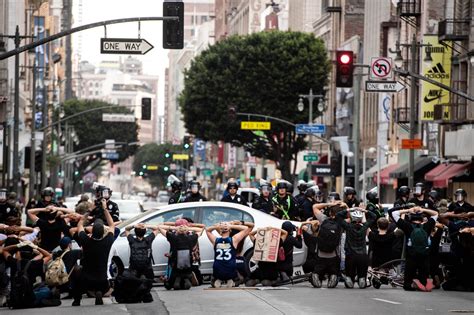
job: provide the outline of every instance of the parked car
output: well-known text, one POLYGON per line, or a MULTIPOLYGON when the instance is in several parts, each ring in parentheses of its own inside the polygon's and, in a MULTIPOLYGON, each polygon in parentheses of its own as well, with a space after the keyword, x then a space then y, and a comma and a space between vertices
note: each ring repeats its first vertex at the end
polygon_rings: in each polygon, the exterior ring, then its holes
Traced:
POLYGON ((157 201, 160 203, 168 203, 169 199, 169 195, 167 191, 163 190, 161 191, 159 191, 157 197, 157 201))
POLYGON ((120 218, 122 221, 127 220, 136 216, 144 212, 145 211, 143 205, 140 201, 134 200, 112 200, 118 205, 120 218))
POLYGON ((246 187, 244 188, 239 188, 237 192, 239 194, 244 197, 247 201, 248 206, 251 207, 252 203, 255 202, 256 198, 260 195, 260 193, 259 189, 250 187, 246 187))
MULTIPOLYGON (((238 220, 242 220, 255 223, 255 228, 258 228, 270 226, 280 228, 284 221, 257 210, 242 205, 231 203, 212 201, 204 202, 183 203, 168 205, 147 211, 122 223, 117 226, 120 230, 120 235, 114 243, 110 252, 109 260, 111 261, 111 276, 115 276, 120 271, 128 267, 130 254, 129 245, 124 232, 126 226, 133 225, 140 223, 151 224, 159 224, 165 222, 171 222, 184 217, 191 218, 194 222, 204 224, 210 226, 220 222, 238 220)), ((164 275, 168 262, 165 254, 169 252, 169 244, 164 236, 158 235, 154 242, 152 248, 154 276, 159 276, 164 275)), ((214 250, 205 232, 199 238, 200 251, 201 257, 201 265, 200 269, 203 275, 211 275, 214 256, 214 250)), ((303 248, 294 250, 294 266, 300 266, 294 270, 299 273, 306 258, 306 248, 304 245, 303 248)), ((248 237, 244 244, 244 256, 248 258, 249 264, 249 268, 253 268, 255 263, 251 259, 253 252, 253 244, 248 237)), ((300 226, 300 222, 293 222, 294 225, 300 226)))

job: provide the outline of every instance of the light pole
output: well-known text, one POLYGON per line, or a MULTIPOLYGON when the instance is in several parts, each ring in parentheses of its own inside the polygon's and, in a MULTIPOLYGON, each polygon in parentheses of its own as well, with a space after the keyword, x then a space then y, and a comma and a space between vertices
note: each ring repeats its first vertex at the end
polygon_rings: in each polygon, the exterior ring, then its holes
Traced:
POLYGON ((381 197, 381 192, 380 188, 381 182, 381 173, 380 175, 381 169, 381 150, 385 151, 387 153, 391 153, 391 151, 389 149, 388 145, 383 146, 377 145, 377 169, 377 192, 380 199, 381 197))
POLYGON ((354 156, 354 153, 350 151, 346 153, 347 154, 341 153, 342 157, 341 168, 341 196, 343 195, 345 184, 345 170, 346 166, 345 159, 346 157, 351 158, 354 156))
MULTIPOLYGON (((365 198, 365 196, 367 188, 366 166, 366 155, 368 151, 371 154, 373 154, 377 152, 377 149, 373 147, 369 147, 371 148, 365 149, 363 151, 363 177, 362 194, 361 198, 365 198)), ((378 160, 377 158, 377 162, 378 164, 378 160)), ((357 181, 359 180, 357 179, 356 179, 357 181)))
MULTIPOLYGON (((320 94, 313 94, 313 90, 311 89, 310 88, 309 94, 300 94, 299 97, 298 108, 299 112, 304 110, 304 106, 303 99, 304 98, 308 99, 309 105, 309 117, 308 124, 313 124, 313 103, 314 99, 319 99, 318 107, 318 111, 321 112, 324 110, 324 106, 323 102, 324 98, 324 95, 320 94)), ((312 171, 311 167, 312 163, 308 160, 307 165, 308 180, 312 180, 312 171)), ((313 151, 312 150, 312 145, 313 139, 311 134, 309 137, 309 152, 313 151)))

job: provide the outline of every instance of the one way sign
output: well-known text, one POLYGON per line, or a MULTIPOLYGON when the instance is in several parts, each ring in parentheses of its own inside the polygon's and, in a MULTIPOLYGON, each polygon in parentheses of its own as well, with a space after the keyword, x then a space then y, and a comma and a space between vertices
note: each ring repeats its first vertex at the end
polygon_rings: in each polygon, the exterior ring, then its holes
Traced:
POLYGON ((368 92, 399 92, 405 89, 407 87, 397 81, 366 81, 365 91, 368 92))
POLYGON ((144 39, 133 39, 121 38, 101 38, 101 54, 141 54, 141 55, 145 54, 153 48, 153 47, 149 42, 144 39))

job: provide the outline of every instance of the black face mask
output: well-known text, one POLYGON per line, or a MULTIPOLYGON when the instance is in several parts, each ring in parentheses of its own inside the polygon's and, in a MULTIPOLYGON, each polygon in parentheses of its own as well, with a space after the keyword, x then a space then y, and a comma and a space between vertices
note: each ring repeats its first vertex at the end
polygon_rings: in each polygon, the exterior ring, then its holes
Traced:
POLYGON ((135 228, 135 234, 136 236, 141 238, 144 237, 145 233, 146 233, 146 229, 139 228, 135 228))
POLYGON ((47 216, 47 220, 54 220, 56 217, 57 213, 55 211, 54 213, 50 212, 48 214, 47 212, 46 218, 47 216))

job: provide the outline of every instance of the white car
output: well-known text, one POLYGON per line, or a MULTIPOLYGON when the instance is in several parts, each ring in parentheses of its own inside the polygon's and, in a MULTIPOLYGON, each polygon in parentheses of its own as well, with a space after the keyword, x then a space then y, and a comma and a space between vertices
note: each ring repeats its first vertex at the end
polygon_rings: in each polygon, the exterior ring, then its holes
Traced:
POLYGON ((237 192, 237 194, 238 194, 244 197, 247 202, 248 206, 251 207, 253 203, 254 203, 256 199, 260 194, 260 193, 259 189, 250 187, 247 187, 243 188, 239 188, 237 192))
POLYGON ((136 200, 123 200, 119 199, 121 200, 113 200, 117 205, 119 209, 119 216, 120 220, 124 221, 134 217, 145 211, 141 202, 136 200))
MULTIPOLYGON (((280 228, 284 221, 257 210, 241 205, 233 203, 211 201, 207 202, 203 202, 181 203, 169 205, 147 211, 117 226, 120 230, 120 235, 114 243, 110 252, 109 259, 112 265, 111 269, 111 276, 114 277, 116 273, 128 267, 129 263, 130 251, 128 242, 124 232, 126 226, 142 223, 149 224, 159 224, 165 222, 172 222, 183 217, 192 219, 196 223, 202 223, 208 227, 217 223, 226 221, 241 220, 254 223, 256 228, 260 228, 270 226, 280 228)), ((167 268, 168 260, 165 256, 170 250, 168 242, 165 237, 159 234, 154 241, 152 246, 153 266, 155 276, 159 276, 164 274, 167 268)), ((199 238, 201 261, 201 265, 200 269, 203 275, 211 275, 214 256, 214 250, 205 232, 199 238)), ((306 258, 306 248, 304 244, 302 249, 294 249, 294 266, 302 266, 306 258)), ((253 268, 254 262, 250 261, 253 251, 253 244, 248 237, 244 242, 243 252, 245 257, 249 258, 249 268, 253 268)), ((300 226, 301 222, 293 222, 294 225, 300 226)))

